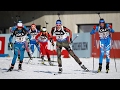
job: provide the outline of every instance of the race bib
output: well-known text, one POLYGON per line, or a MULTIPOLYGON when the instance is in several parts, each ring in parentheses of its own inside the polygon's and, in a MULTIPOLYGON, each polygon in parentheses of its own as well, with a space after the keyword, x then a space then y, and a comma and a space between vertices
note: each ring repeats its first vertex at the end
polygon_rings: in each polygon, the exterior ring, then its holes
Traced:
POLYGON ((26 39, 26 37, 24 36, 20 37, 16 37, 16 40, 14 41, 19 42, 24 42, 26 39))
POLYGON ((39 41, 43 42, 47 42, 48 40, 49 39, 45 36, 40 36, 39 39, 39 41))
POLYGON ((58 40, 62 40, 68 37, 65 35, 56 35, 56 39, 58 40))
POLYGON ((110 35, 109 30, 105 29, 100 29, 99 32, 99 37, 101 38, 105 38, 109 36, 110 35))
POLYGON ((32 35, 31 39, 35 39, 36 35, 32 35))

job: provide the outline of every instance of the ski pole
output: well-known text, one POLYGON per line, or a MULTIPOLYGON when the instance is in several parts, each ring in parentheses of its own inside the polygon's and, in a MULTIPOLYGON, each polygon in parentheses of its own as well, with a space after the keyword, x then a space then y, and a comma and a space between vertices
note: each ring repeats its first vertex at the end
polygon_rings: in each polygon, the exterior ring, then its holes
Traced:
POLYGON ((73 41, 80 35, 77 34, 74 39, 73 39, 71 43, 75 42, 73 41))
POLYGON ((53 52, 52 50, 53 54, 53 63, 54 61, 54 45, 53 48, 53 52))
POLYGON ((94 33, 94 43, 93 54, 93 72, 94 70, 94 49, 96 45, 95 42, 96 44, 95 40, 96 42, 96 37, 94 33))

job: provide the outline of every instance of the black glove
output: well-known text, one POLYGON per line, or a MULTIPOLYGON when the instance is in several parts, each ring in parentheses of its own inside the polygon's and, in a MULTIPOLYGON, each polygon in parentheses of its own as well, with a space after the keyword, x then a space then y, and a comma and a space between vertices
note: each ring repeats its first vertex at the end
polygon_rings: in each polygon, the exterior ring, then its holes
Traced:
POLYGON ((12 51, 12 45, 14 44, 10 42, 9 45, 9 46, 12 51))
POLYGON ((70 38, 70 42, 73 43, 72 38, 70 38))
POLYGON ((54 43, 52 43, 52 46, 54 46, 54 43))

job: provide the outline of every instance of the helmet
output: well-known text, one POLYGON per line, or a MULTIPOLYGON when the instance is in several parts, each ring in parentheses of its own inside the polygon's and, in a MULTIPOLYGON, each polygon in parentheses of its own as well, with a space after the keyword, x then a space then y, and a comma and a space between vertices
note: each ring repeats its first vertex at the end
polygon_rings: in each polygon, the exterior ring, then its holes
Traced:
POLYGON ((102 17, 99 21, 99 23, 105 23, 105 21, 102 17))
POLYGON ((17 28, 23 28, 23 23, 19 22, 17 24, 17 28))
POLYGON ((46 32, 47 28, 46 30, 46 27, 42 27, 41 31, 46 32))
POLYGON ((56 23, 57 24, 62 24, 61 20, 57 20, 56 23))

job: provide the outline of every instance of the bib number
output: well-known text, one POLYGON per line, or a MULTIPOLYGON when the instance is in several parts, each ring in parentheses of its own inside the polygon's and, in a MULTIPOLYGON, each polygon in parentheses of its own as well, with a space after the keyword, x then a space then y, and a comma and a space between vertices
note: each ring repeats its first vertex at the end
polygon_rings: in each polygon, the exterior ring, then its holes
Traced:
POLYGON ((23 42, 24 40, 24 38, 22 37, 16 37, 16 41, 19 42, 23 42))
POLYGON ((33 34, 32 39, 35 39, 36 35, 34 35, 33 34))
POLYGON ((41 39, 39 40, 43 42, 47 41, 47 37, 43 36, 42 36, 38 39, 41 39))
POLYGON ((58 39, 62 40, 63 38, 63 36, 62 35, 58 35, 57 38, 58 39))

